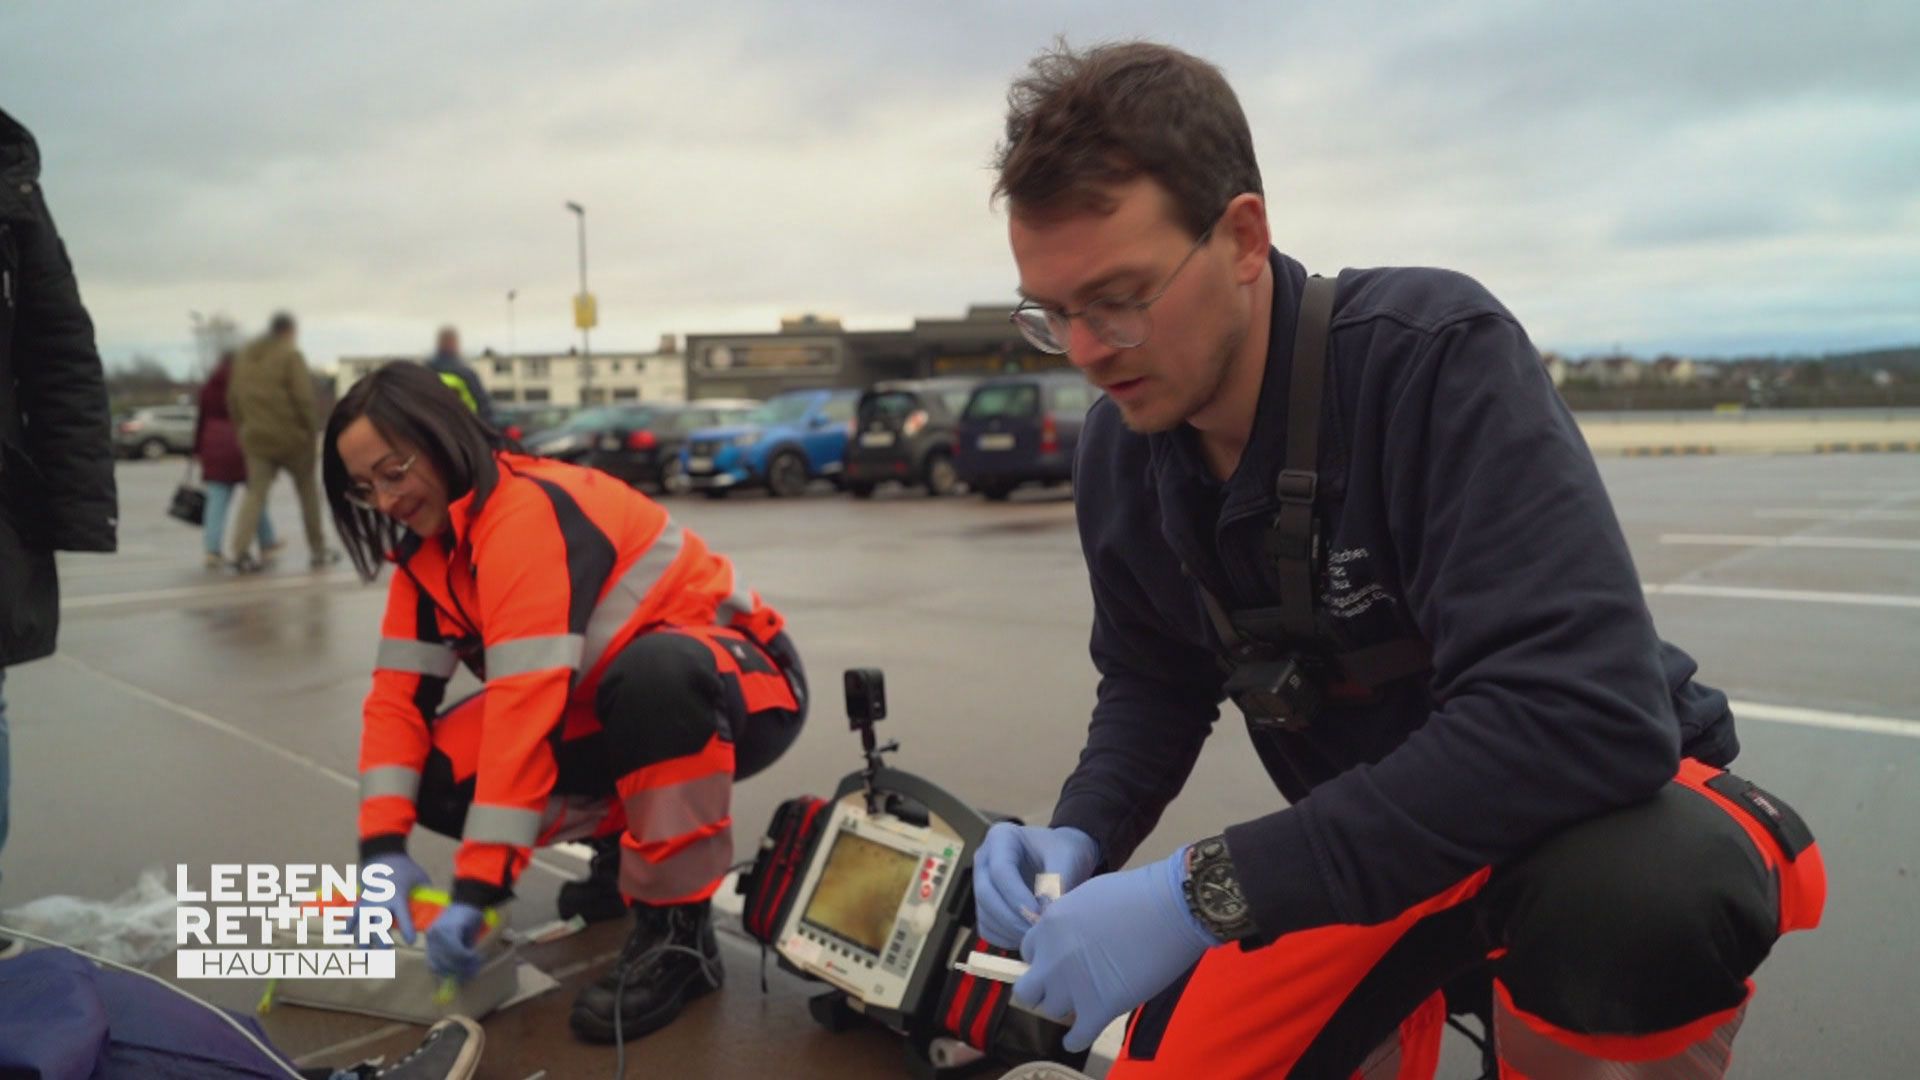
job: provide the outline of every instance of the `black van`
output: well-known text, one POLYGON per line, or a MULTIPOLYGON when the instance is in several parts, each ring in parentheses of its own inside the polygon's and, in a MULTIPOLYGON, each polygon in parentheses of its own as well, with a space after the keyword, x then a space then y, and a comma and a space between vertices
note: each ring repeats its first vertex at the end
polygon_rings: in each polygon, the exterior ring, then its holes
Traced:
POLYGON ((880 483, 894 481, 906 485, 922 484, 930 496, 953 495, 959 488, 952 446, 957 421, 979 379, 968 377, 884 381, 863 393, 857 404, 853 435, 848 448, 845 474, 847 490, 857 497, 869 498, 880 483))
POLYGON ((1072 461, 1085 416, 1100 394, 1075 370, 994 377, 979 384, 972 393, 955 433, 955 460, 961 480, 990 500, 1005 500, 1015 488, 1028 482, 1055 485, 1070 482, 1072 461))

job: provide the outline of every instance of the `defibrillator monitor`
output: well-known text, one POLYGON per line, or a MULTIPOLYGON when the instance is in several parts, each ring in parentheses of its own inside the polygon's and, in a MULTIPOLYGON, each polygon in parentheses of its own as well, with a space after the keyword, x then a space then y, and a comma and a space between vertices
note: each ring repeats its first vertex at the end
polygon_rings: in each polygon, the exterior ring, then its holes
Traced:
POLYGON ((794 966, 838 986, 871 1007, 899 1008, 924 961, 939 963, 928 949, 941 909, 954 888, 955 868, 965 847, 960 836, 934 817, 924 826, 868 810, 857 792, 837 800, 777 939, 779 952, 794 966))

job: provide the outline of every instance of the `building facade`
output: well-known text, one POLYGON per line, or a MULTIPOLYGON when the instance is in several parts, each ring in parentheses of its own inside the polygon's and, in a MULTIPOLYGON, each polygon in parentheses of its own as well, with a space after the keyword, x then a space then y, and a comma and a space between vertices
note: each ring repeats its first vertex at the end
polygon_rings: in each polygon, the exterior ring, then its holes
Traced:
MULTIPOLYGON (((574 406, 719 398, 765 399, 786 390, 870 386, 883 380, 956 375, 986 375, 1066 367, 1066 357, 1043 354, 1029 345, 1010 321, 1011 307, 975 305, 958 319, 919 319, 904 329, 847 331, 837 320, 808 316, 784 320, 777 332, 689 334, 683 351, 668 334, 654 353, 597 352, 587 361, 575 351, 507 356, 486 352, 468 358, 494 400, 501 404, 554 404, 574 406)), ((398 360, 420 362, 423 356, 345 356, 338 361, 337 394, 379 366, 398 360)))
MULTIPOLYGON (((491 397, 500 405, 551 404, 578 406, 647 402, 681 402, 687 399, 686 362, 669 335, 653 353, 616 352, 596 353, 585 359, 576 352, 502 355, 489 351, 467 358, 491 397)), ((376 368, 395 361, 423 362, 421 355, 341 357, 335 386, 338 394, 376 368)))
POLYGON ((1008 319, 1012 309, 1004 306, 974 306, 960 319, 917 319, 910 329, 847 332, 835 321, 812 317, 784 320, 780 331, 768 333, 691 334, 685 339, 686 387, 688 398, 765 398, 790 389, 867 387, 882 380, 968 374, 982 375, 1065 367, 1066 357, 1043 354, 1032 348, 1008 319))

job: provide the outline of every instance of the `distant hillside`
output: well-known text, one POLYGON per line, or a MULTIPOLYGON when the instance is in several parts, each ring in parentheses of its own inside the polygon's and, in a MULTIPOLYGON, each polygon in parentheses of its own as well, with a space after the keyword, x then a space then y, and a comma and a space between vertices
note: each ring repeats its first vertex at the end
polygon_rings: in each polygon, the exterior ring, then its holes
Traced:
POLYGON ((1884 370, 1897 373, 1920 374, 1920 346, 1907 347, 1826 355, 1822 359, 1827 364, 1848 369, 1865 371, 1884 370))
POLYGON ((1821 363, 1851 372, 1870 372, 1883 369, 1896 374, 1920 375, 1920 345, 1817 355, 1804 353, 1788 354, 1761 354, 1732 357, 1694 357, 1699 361, 1723 365, 1767 364, 1774 365, 1821 363))

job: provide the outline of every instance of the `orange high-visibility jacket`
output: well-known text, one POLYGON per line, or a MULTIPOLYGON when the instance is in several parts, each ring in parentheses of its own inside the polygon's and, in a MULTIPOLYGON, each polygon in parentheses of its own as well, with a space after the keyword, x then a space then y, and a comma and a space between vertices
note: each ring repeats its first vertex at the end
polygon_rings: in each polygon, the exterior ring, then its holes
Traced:
POLYGON ((449 532, 426 542, 413 538, 390 557, 395 564, 371 691, 364 704, 360 761, 362 858, 402 848, 417 816, 415 801, 432 742, 427 724, 457 663, 464 662, 486 682, 475 791, 455 863, 455 897, 499 898, 523 869, 543 830, 557 773, 553 745, 598 730, 593 698, 606 663, 639 632, 659 626, 731 625, 764 644, 782 628, 782 616, 739 583, 731 563, 671 520, 663 507, 615 478, 590 469, 499 451, 499 484, 479 508, 471 492, 449 505, 449 532))

